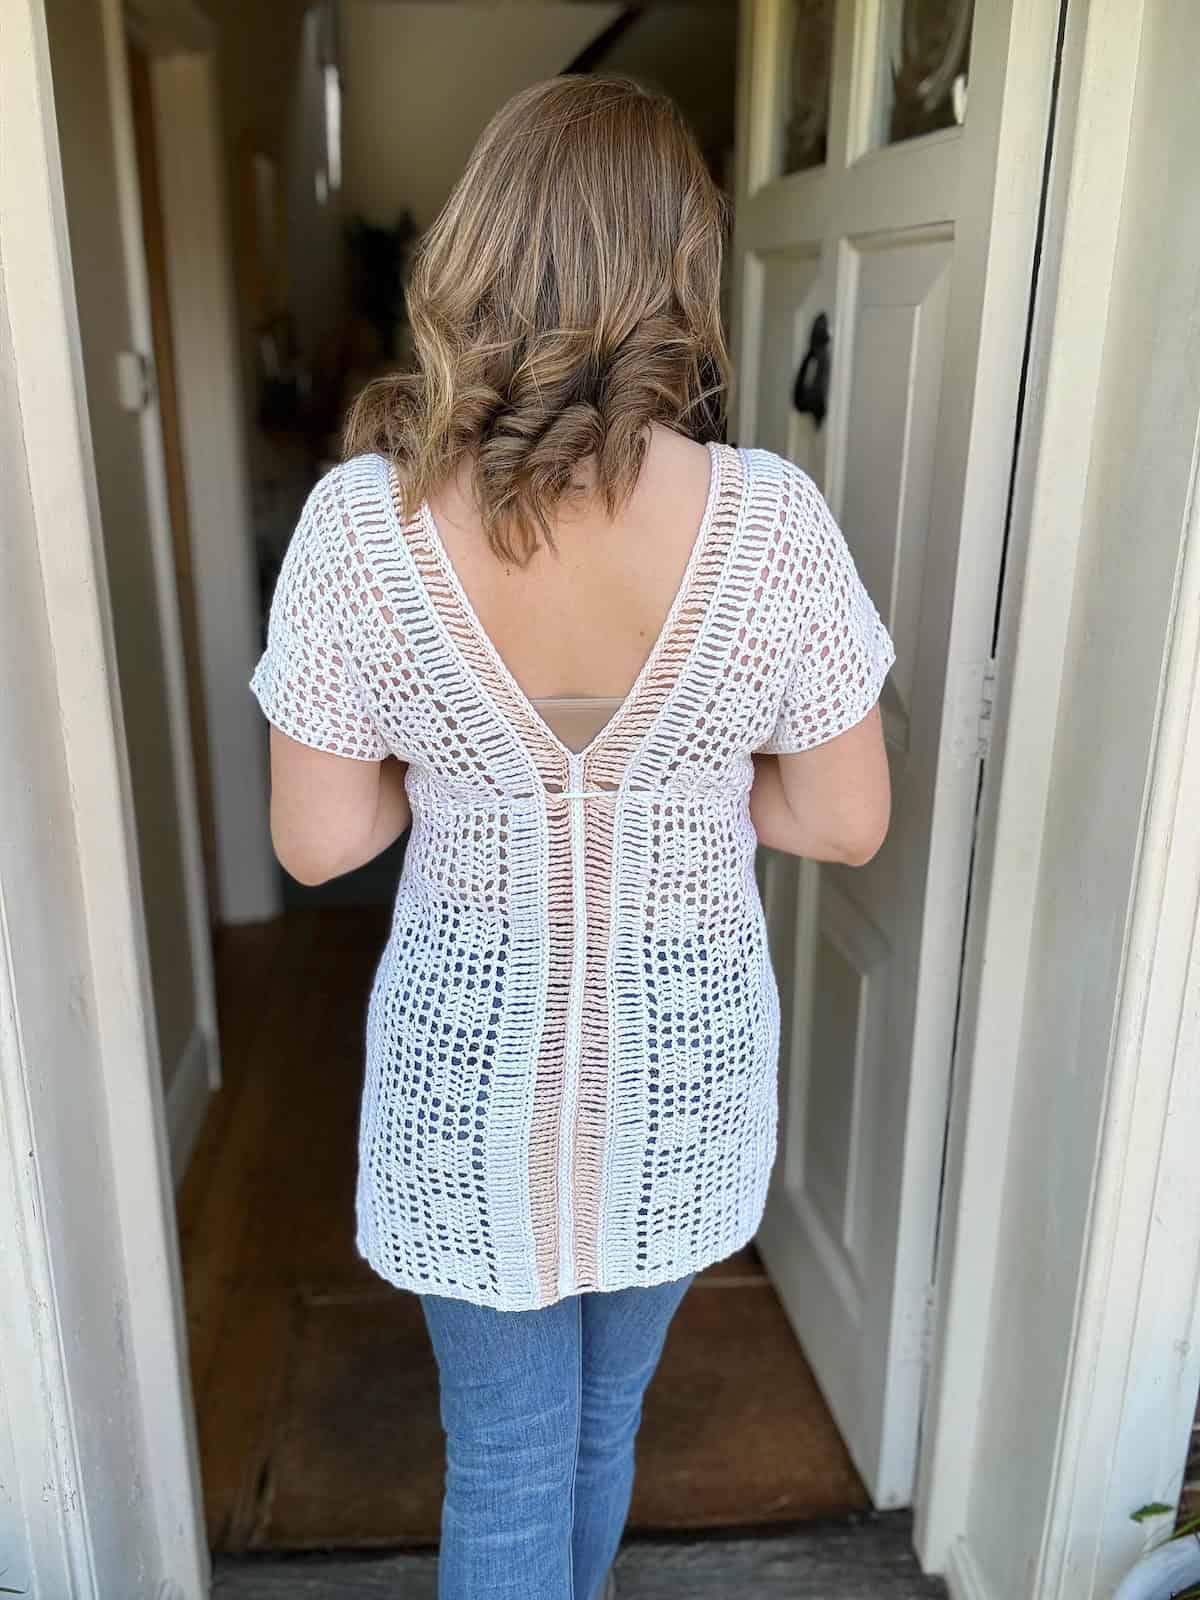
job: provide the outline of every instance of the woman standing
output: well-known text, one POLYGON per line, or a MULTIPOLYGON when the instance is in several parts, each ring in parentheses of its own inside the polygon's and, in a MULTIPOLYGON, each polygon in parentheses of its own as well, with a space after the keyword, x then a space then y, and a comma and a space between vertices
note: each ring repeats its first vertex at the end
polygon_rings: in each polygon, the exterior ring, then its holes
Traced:
POLYGON ((717 308, 726 208, 673 105, 626 80, 571 76, 524 91, 497 114, 421 248, 408 299, 419 369, 369 387, 350 416, 346 460, 313 490, 284 562, 253 687, 272 725, 272 832, 281 862, 309 884, 361 866, 413 823, 391 927, 370 995, 359 1148, 357 1248, 380 1276, 420 1295, 439 1367, 448 1459, 439 1572, 441 1600, 593 1600, 603 1592, 628 1509, 641 1404, 672 1315, 695 1273, 746 1245, 762 1217, 777 1132, 778 1000, 753 868, 757 842, 820 860, 863 863, 880 847, 889 815, 888 773, 876 701, 894 651, 819 492, 800 470, 772 453, 721 444, 727 359, 717 308))

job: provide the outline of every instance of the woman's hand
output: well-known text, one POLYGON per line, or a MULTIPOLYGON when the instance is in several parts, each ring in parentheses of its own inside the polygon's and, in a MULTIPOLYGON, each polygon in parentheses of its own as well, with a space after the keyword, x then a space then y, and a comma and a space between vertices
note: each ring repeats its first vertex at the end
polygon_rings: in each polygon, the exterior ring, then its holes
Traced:
POLYGON ((270 828, 275 852, 283 868, 300 883, 315 886, 353 870, 377 856, 400 836, 411 822, 411 812, 404 784, 406 764, 390 757, 380 762, 358 760, 322 752, 296 741, 272 726, 270 736, 271 776, 270 828))
POLYGON ((872 860, 884 840, 890 819, 890 777, 878 704, 860 722, 831 740, 799 753, 779 755, 754 754, 755 776, 750 795, 750 813, 761 844, 811 859, 857 866, 872 860))

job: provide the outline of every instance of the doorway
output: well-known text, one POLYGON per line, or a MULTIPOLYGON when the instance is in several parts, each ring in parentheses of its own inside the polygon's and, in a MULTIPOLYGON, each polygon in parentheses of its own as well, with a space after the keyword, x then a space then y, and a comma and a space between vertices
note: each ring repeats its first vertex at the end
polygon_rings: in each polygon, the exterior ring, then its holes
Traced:
MULTIPOLYGON (((1181 1451, 1179 1380, 1194 1395, 1196 1341, 1187 1342, 1197 1240, 1188 1193, 1196 1107, 1173 1102, 1192 1033, 1178 1033, 1194 904, 1193 835, 1177 825, 1196 786, 1186 711, 1194 702, 1194 524, 1178 537, 1165 518, 1192 516, 1190 410, 1160 406, 1140 420, 1147 449, 1127 454, 1129 372, 1196 372, 1174 324, 1192 210, 1178 200, 1192 173, 1163 158, 1195 116, 1185 91, 1187 8, 1149 8, 1131 20, 1117 9, 1070 7, 1059 39, 1065 91, 1030 389, 1030 450, 1015 487, 1014 560, 1024 580, 1003 625, 996 760, 986 783, 982 889, 964 1012, 967 1024, 945 1208, 953 1272, 944 1275, 918 1505, 922 1554, 963 1595, 1113 1587, 1143 1538, 1125 1514, 1126 1491, 1156 1477, 1172 1498, 1164 1452, 1181 1451), (1148 776, 1155 802, 1144 830, 1094 803, 1094 730, 1115 681, 1157 709, 1163 641, 1171 648, 1163 729, 1134 714, 1101 757, 1148 776), (1098 911, 1120 932, 1127 865, 1138 917, 1129 951, 1093 946, 1098 911), (1137 659, 1113 652, 1109 627, 1074 628, 1074 618, 1128 617, 1125 595, 1136 600, 1137 659), (1092 998, 1089 1038, 1071 1038, 1060 994, 1082 974, 1092 998), (1127 512, 1161 490, 1164 437, 1171 491, 1130 542, 1127 512), (1125 1407, 1119 1385, 1095 1386, 1098 1368, 1147 1376, 1125 1407), (1093 462, 1120 492, 1083 500, 1093 462), (1027 1361, 1030 1342, 1063 1352, 1067 1367, 1027 1361), (1071 638, 1086 646, 1073 682, 1062 677, 1071 638), (1188 556, 1178 610, 1171 552, 1188 556), (1145 299, 1146 266, 1158 269, 1160 294, 1145 299)), ((33 1578, 61 1593, 124 1592, 136 1572, 146 1593, 208 1593, 183 1345, 147 934, 102 537, 138 528, 138 504, 96 494, 117 453, 111 347, 83 351, 80 326, 95 303, 70 278, 84 259, 119 349, 125 318, 111 228, 115 205, 99 3, 20 1, 0 61, 14 161, 0 164, 0 205, 5 221, 5 383, 3 444, 17 539, 6 541, 5 642, 23 684, 4 721, 17 760, 0 763, 12 832, 3 858, 6 941, 3 1067, 13 1184, 4 1203, 25 1254, 8 1253, 4 1359, 22 1403, 9 1411, 20 1525, 6 1524, 7 1583, 33 1578), (52 82, 47 9, 79 35, 73 93, 52 82), (81 148, 92 193, 71 192, 81 148)), ((1053 8, 1023 8, 1010 39, 1001 179, 963 234, 1003 236, 1002 219, 1023 211, 1055 62, 1053 8)), ((984 348, 1012 341, 1012 277, 1027 253, 1000 251, 1009 266, 982 309, 984 348)), ((234 479, 214 474, 200 488, 225 492, 234 479)), ((1157 400, 1193 393, 1165 383, 1157 400)))
MULTIPOLYGON (((971 45, 978 73, 969 93, 985 106, 989 120, 956 119, 965 89, 955 73, 949 84, 951 123, 893 138, 891 122, 861 123, 861 97, 876 93, 881 79, 865 73, 863 50, 871 44, 875 66, 897 42, 884 33, 868 35, 873 9, 843 5, 825 40, 825 100, 811 84, 805 91, 826 119, 823 163, 793 163, 795 150, 779 139, 798 89, 782 68, 796 69, 798 40, 785 32, 799 14, 779 5, 756 5, 743 11, 741 127, 713 160, 733 176, 741 201, 729 314, 737 329, 742 404, 737 426, 738 442, 777 442, 772 430, 787 422, 776 446, 806 463, 839 507, 853 540, 885 502, 854 505, 853 493, 864 485, 903 486, 908 496, 891 508, 893 545, 856 547, 873 587, 887 593, 893 629, 904 622, 913 651, 909 672, 920 657, 934 685, 923 726, 905 703, 887 708, 891 741, 917 778, 911 796, 926 806, 914 823, 918 835, 948 794, 976 781, 979 752, 971 738, 982 712, 972 688, 984 665, 973 652, 963 682, 947 683, 951 633, 968 634, 973 618, 994 608, 995 586, 968 573, 959 589, 937 586, 946 577, 928 552, 955 553, 944 541, 965 525, 968 501, 981 511, 971 527, 982 551, 997 552, 995 506, 983 513, 1011 452, 995 448, 985 461, 973 452, 977 440, 964 421, 983 390, 1006 419, 1016 375, 1004 352, 990 351, 991 367, 982 365, 981 298, 989 258, 986 240, 971 235, 969 214, 901 213, 901 192, 946 196, 980 193, 970 185, 994 180, 996 135, 1007 46, 998 22, 989 22, 984 50, 971 45), (834 343, 829 421, 799 412, 777 380, 800 368, 819 298, 832 322, 834 343), (855 170, 855 183, 843 183, 840 195, 823 192, 821 168, 835 161, 855 170), (942 712, 948 704, 957 720, 949 767, 941 761, 942 712), (861 433, 880 451, 875 461, 856 462, 846 446, 861 433), (887 182, 901 162, 917 167, 913 182, 890 193, 887 182), (906 347, 895 336, 904 315, 921 334, 906 347), (864 416, 855 398, 868 397, 890 412, 864 416), (909 365, 885 366, 884 356, 908 351, 909 365), (907 450, 889 463, 887 449, 903 436, 907 450), (959 386, 945 404, 945 373, 959 386), (871 559, 884 560, 879 583, 871 575, 871 559), (904 261, 905 272, 892 271, 888 253, 904 261), (895 382, 898 371, 907 371, 909 386, 895 382)), ((730 1306, 761 1305, 761 1348, 786 1350, 796 1402, 783 1419, 776 1381, 764 1410, 779 1447, 744 1446, 744 1459, 780 1465, 782 1477, 754 1487, 760 1505, 735 1500, 726 1481, 699 1522, 675 1521, 662 1509, 647 1511, 645 1526, 732 1526, 773 1520, 764 1500, 785 1520, 863 1506, 872 1492, 877 1504, 904 1505, 911 1499, 921 1383, 927 1356, 925 1311, 932 1273, 930 1174, 938 1168, 938 1149, 928 1141, 945 1127, 952 1004, 947 1008, 946 969, 921 925, 916 936, 917 954, 937 970, 943 986, 932 1014, 941 1039, 903 1046, 904 1094, 921 1071, 931 1091, 911 1094, 901 1116, 874 1119, 893 1140, 883 1163, 902 1188, 922 1173, 915 1228, 908 1189, 898 1209, 868 1202, 859 1180, 872 1168, 858 1135, 868 1125, 869 1089, 882 1081, 880 1047, 889 984, 916 1007, 922 974, 910 972, 911 984, 885 975, 889 952, 900 944, 881 911, 850 904, 839 881, 790 881, 776 862, 763 860, 763 881, 790 1009, 789 1049, 784 1068, 789 1101, 780 1185, 764 1256, 730 1262, 694 1294, 701 1358, 680 1357, 680 1393, 687 1398, 676 1414, 677 1435, 693 1444, 696 1416, 704 1414, 735 1361, 745 1377, 779 1372, 773 1358, 747 1362, 745 1352, 760 1336, 743 1335, 723 1365, 718 1334, 733 1318, 730 1306), (864 1207, 896 1227, 883 1252, 870 1261, 847 1246, 864 1207), (893 1454, 901 1465, 884 1469, 883 1420, 894 1409, 892 1384, 899 1377, 907 1403, 893 1454), (824 1172, 795 1158, 822 1130, 812 1110, 823 1110, 833 1166, 824 1172), (828 1082, 796 1091, 821 1031, 827 1043, 828 1082), (873 1322, 847 1315, 847 1284, 861 1306, 873 1304, 873 1322), (854 1085, 849 1104, 827 1090, 845 1065, 842 1079, 854 1085), (720 1329, 705 1331, 708 1308, 721 1305, 720 1329), (824 1318, 825 1327, 803 1327, 806 1314, 824 1318), (806 1443, 814 1441, 814 1465, 801 1459, 806 1443), (792 1493, 798 1481, 808 1481, 807 1501, 792 1493), (831 1191, 841 1215, 829 1227, 831 1191), (846 1440, 863 1478, 850 1466, 846 1440), (819 1003, 841 996, 821 1014, 819 1003), (784 1314, 774 1285, 783 1289, 784 1314), (798 1246, 810 1251, 806 1266, 798 1246)), ((344 1376, 346 1391, 359 1395, 368 1387, 361 1376, 395 1336, 385 1313, 372 1336, 379 1286, 363 1281, 357 1265, 329 1247, 329 1228, 340 1204, 347 1222, 339 1238, 348 1244, 347 1175, 352 1154, 348 1110, 353 1108, 355 1024, 374 952, 382 940, 381 912, 389 887, 385 874, 370 892, 341 889, 339 905, 286 893, 287 912, 267 929, 240 924, 222 929, 220 948, 225 1085, 206 1117, 181 1190, 180 1208, 193 1343, 203 1372, 196 1388, 202 1443, 233 1439, 228 1466, 206 1469, 206 1480, 230 1484, 214 1517, 215 1537, 242 1549, 283 1548, 328 1541, 328 1533, 313 1533, 313 1507, 287 1502, 280 1484, 341 1482, 339 1413, 332 1407, 325 1434, 305 1437, 320 1395, 335 1392, 333 1362, 344 1357, 351 1343, 325 1332, 348 1318, 363 1332, 365 1365, 344 1376), (336 996, 313 955, 334 944, 344 964, 336 996), (294 1065, 308 1050, 317 1067, 307 1083, 294 1065), (290 1037, 295 1046, 268 1061, 261 1052, 290 1037), (319 1052, 311 1047, 327 1025, 332 1031, 319 1052), (356 1294, 371 1314, 355 1317, 356 1294), (340 1062, 344 1069, 325 1075, 319 1068, 340 1062), (296 1461, 285 1452, 309 1450, 296 1461)), ((270 151, 261 137, 241 146, 232 160, 241 216, 249 219, 251 245, 242 239, 243 292, 252 298, 245 360, 252 394, 258 397, 250 454, 261 570, 269 571, 272 539, 288 528, 279 484, 296 500, 328 451, 315 432, 301 450, 281 452, 290 464, 305 460, 304 472, 264 473, 259 480, 264 412, 274 427, 290 405, 311 404, 321 364, 333 387, 379 363, 403 358, 403 329, 392 352, 375 324, 344 343, 323 340, 315 322, 304 337, 277 324, 295 285, 308 282, 303 272, 283 273, 279 262, 306 242, 274 227, 292 191, 324 209, 354 174, 351 87, 369 81, 365 65, 347 73, 345 102, 331 96, 329 70, 341 49, 353 51, 354 20, 341 43, 324 6, 307 10, 294 42, 319 92, 302 116, 289 104, 291 138, 270 151), (338 186, 332 183, 330 132, 335 120, 342 133, 338 186), (307 156, 295 173, 280 162, 284 147, 307 156), (366 362, 360 359, 369 338, 379 336, 366 362), (322 159, 313 168, 314 140, 322 159)), ((679 38, 680 12, 672 6, 637 18, 591 17, 606 26, 565 63, 541 67, 537 76, 573 63, 589 51, 589 65, 639 70, 629 56, 643 21, 667 45, 679 38), (594 47, 603 36, 608 54, 597 58, 594 47)), ((949 893, 930 924, 943 948, 960 943, 966 894, 949 893)), ((942 869, 963 888, 964 833, 961 826, 946 830, 953 857, 942 869)), ((363 1516, 364 1543, 396 1538, 371 1513, 363 1516)), ((370 23, 394 25, 407 8, 372 6, 370 23)), ((304 303, 327 313, 336 298, 326 292, 336 273, 304 303)), ((531 63, 529 28, 522 27, 518 53, 525 71, 531 63)), ((731 1398, 740 1417, 754 1409, 744 1388, 731 1398)), ((369 60, 400 59, 377 43, 362 54, 369 60)), ((704 61, 734 60, 734 51, 706 47, 704 61)), ((887 883, 878 892, 876 907, 899 904, 887 883)), ((586 8, 571 7, 572 27, 583 25, 586 8)), ((733 1432, 722 1424, 722 1446, 728 1450, 733 1432)), ((343 286, 349 301, 353 274, 347 271, 343 286)), ((269 591, 266 582, 259 597, 260 617, 269 591)), ((669 1460, 653 1481, 671 1474, 669 1460)), ((329 415, 316 403, 309 416, 329 415)), ((243 88, 252 77, 242 62, 243 88)), ((316 1495, 328 1510, 331 1494, 316 1495)), ((377 212, 373 227, 387 231, 377 212)))
MULTIPOLYGON (((434 1371, 417 1303, 377 1280, 353 1252, 352 1205, 362 1009, 403 855, 402 845, 361 872, 315 892, 281 880, 281 915, 219 928, 216 953, 223 1081, 181 1177, 178 1205, 193 1382, 210 1544, 220 1553, 415 1544, 436 1540, 442 1466, 434 1371)), ((472 7, 350 4, 307 8, 294 37, 297 77, 274 137, 258 122, 236 146, 234 202, 240 224, 239 292, 251 331, 252 475, 260 628, 283 547, 304 493, 337 452, 336 421, 362 381, 403 364, 409 354, 398 287, 413 238, 431 220, 489 111, 524 83, 558 70, 620 70, 663 81, 698 127, 718 179, 733 182, 736 13, 724 4, 627 12, 603 5, 532 9, 514 31, 511 14, 493 16, 494 48, 479 52, 480 13, 472 7), (403 60, 426 97, 397 108, 393 79, 380 65, 403 60), (464 87, 458 38, 470 31, 488 81, 464 87), (410 157, 418 132, 444 131, 436 163, 410 157), (459 97, 453 128, 444 127, 451 61, 459 97), (332 245, 331 212, 339 213, 346 248, 339 260, 332 245)), ((647 1410, 632 1527, 636 1533, 762 1527, 862 1513, 871 1502, 762 1262, 753 1248, 705 1273, 678 1316, 647 1410)))

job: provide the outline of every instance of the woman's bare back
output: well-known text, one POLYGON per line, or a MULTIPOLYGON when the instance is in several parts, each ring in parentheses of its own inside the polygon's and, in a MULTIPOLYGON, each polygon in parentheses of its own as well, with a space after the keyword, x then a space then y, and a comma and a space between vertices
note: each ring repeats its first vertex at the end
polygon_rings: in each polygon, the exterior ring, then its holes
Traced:
POLYGON ((479 619, 519 686, 535 701, 572 697, 621 700, 631 688, 656 640, 677 593, 703 518, 710 485, 710 457, 705 446, 655 425, 634 493, 612 522, 588 492, 553 526, 556 552, 541 546, 525 569, 499 561, 484 537, 466 473, 430 497, 429 504, 443 543, 479 619))

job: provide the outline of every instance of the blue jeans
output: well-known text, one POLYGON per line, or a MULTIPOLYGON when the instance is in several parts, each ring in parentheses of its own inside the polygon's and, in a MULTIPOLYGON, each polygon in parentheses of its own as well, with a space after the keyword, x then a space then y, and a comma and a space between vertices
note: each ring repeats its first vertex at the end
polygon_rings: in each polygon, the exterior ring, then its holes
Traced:
POLYGON ((440 1373, 441 1416, 447 1439, 447 1467, 439 1565, 439 1600, 597 1600, 619 1544, 632 1492, 635 1441, 645 1389, 659 1361, 670 1321, 694 1274, 666 1285, 577 1294, 535 1311, 499 1311, 448 1297, 420 1296, 440 1373))

